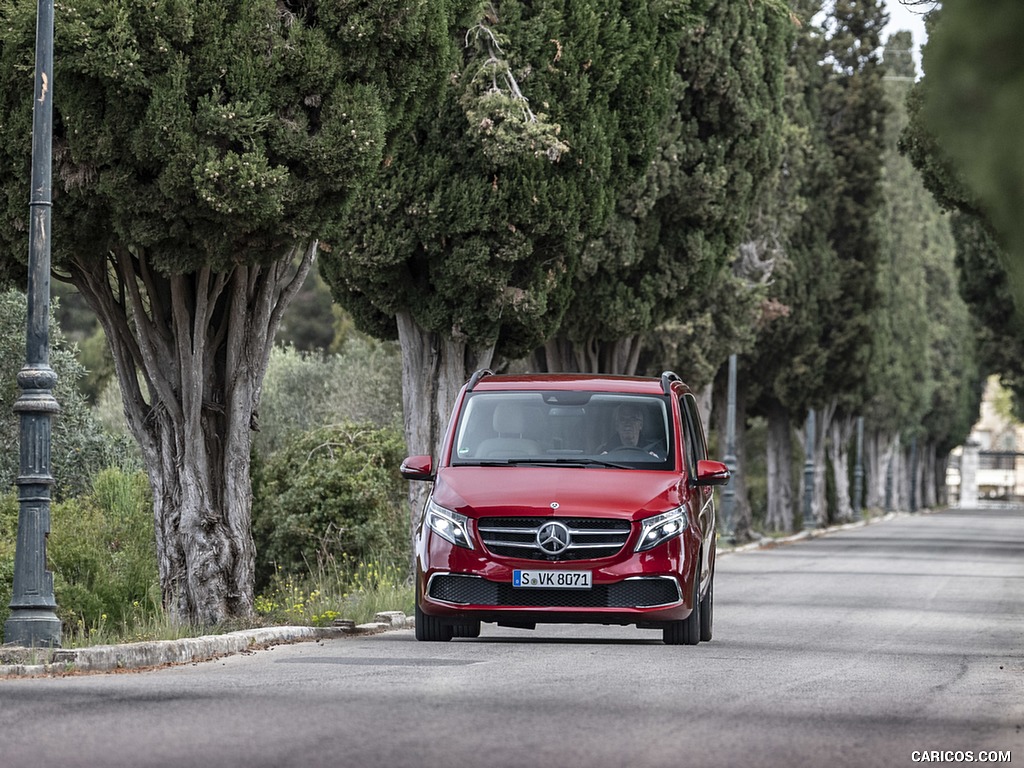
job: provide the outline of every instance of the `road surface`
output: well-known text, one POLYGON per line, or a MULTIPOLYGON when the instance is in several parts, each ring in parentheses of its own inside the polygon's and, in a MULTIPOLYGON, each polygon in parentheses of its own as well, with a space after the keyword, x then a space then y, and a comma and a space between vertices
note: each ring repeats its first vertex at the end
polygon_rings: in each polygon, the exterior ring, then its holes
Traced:
POLYGON ((802 767, 1024 764, 1024 509, 1003 508, 904 516, 806 541, 722 556, 717 564, 715 640, 694 647, 662 645, 659 632, 628 627, 548 626, 532 632, 485 625, 480 639, 418 644, 410 631, 287 646, 200 664, 132 674, 0 680, 0 766, 202 767, 365 766, 492 768, 659 766, 802 767))

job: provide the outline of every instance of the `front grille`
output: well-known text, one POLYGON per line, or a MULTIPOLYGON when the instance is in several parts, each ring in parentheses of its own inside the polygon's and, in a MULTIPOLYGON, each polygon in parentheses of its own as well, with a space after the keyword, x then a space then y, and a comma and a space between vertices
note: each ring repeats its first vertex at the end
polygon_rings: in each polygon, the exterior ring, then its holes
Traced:
POLYGON ((523 559, 555 562, 605 558, 614 556, 621 550, 630 534, 631 524, 628 520, 601 518, 504 517, 485 517, 478 520, 478 530, 484 544, 490 552, 496 555, 523 559), (560 522, 568 528, 571 539, 568 548, 557 554, 549 554, 538 546, 537 535, 542 525, 553 521, 560 522))
POLYGON ((596 585, 590 590, 570 589, 515 589, 510 583, 489 581, 480 577, 451 574, 438 574, 431 579, 428 594, 432 599, 457 604, 505 607, 586 608, 640 608, 672 604, 682 600, 676 580, 666 577, 637 577, 606 585, 596 585))

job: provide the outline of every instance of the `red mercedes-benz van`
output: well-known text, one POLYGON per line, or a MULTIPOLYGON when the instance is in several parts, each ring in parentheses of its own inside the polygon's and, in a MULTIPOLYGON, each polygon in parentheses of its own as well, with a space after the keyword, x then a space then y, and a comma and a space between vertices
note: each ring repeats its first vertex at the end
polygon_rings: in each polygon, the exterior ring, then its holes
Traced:
POLYGON ((725 464, 707 459, 705 436, 693 393, 674 373, 666 372, 660 379, 578 374, 495 375, 481 370, 461 390, 436 466, 430 456, 409 456, 400 469, 407 479, 434 481, 415 536, 417 606, 415 629, 418 640, 438 641, 479 636, 481 621, 528 629, 542 623, 628 624, 660 629, 667 644, 694 644, 711 639, 716 523, 712 486, 725 484, 730 476, 725 464))

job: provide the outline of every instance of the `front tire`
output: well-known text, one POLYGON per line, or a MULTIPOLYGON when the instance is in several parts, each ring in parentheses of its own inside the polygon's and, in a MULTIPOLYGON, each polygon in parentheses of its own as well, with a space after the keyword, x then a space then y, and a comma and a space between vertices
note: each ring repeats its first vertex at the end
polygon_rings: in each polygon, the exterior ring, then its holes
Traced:
POLYGON ((418 641, 439 642, 448 642, 454 637, 454 631, 452 625, 439 618, 424 613, 420 607, 419 592, 417 588, 417 597, 415 609, 415 636, 418 641))
POLYGON ((704 597, 700 602, 699 613, 700 611, 700 640, 704 642, 712 640, 713 630, 713 605, 714 571, 712 572, 707 591, 704 597))
POLYGON ((696 645, 702 640, 701 623, 701 604, 699 598, 699 567, 694 575, 693 598, 691 604, 693 608, 686 620, 667 622, 663 629, 663 642, 667 645, 696 645))

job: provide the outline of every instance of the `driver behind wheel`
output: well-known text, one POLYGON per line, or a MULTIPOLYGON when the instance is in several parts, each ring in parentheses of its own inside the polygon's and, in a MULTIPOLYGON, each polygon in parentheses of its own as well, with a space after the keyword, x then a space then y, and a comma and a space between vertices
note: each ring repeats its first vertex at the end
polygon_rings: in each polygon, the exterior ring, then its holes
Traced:
POLYGON ((616 433, 613 439, 599 448, 600 453, 605 454, 619 450, 628 449, 642 450, 653 456, 660 458, 656 451, 659 445, 657 441, 646 443, 641 441, 643 430, 644 421, 642 409, 637 405, 625 403, 616 407, 613 418, 616 433))

